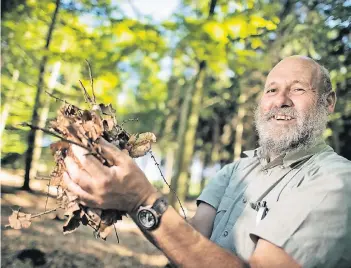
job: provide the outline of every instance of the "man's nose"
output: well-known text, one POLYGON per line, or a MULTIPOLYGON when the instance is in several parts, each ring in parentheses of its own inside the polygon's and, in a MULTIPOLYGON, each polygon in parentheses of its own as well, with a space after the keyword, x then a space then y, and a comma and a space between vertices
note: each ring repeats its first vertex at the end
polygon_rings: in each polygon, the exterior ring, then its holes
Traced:
POLYGON ((289 94, 289 92, 281 91, 283 92, 280 92, 276 95, 274 100, 274 104, 277 108, 288 107, 289 107, 293 106, 293 102, 290 97, 289 94))

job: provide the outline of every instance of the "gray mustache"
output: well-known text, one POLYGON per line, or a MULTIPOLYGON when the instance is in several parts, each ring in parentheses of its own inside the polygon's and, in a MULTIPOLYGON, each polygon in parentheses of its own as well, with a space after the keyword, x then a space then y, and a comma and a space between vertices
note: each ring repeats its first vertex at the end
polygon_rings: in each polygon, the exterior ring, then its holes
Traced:
POLYGON ((267 121, 268 120, 272 118, 277 115, 289 116, 295 118, 299 117, 297 112, 294 108, 288 107, 286 108, 274 108, 270 110, 270 111, 265 114, 264 113, 264 117, 267 121))

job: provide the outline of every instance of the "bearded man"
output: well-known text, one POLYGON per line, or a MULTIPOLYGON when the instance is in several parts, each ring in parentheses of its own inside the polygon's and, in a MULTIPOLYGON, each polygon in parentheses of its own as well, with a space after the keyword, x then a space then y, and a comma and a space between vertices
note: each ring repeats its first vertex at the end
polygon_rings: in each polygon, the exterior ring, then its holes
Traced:
POLYGON ((79 147, 72 148, 83 169, 79 168, 70 157, 65 160, 69 172, 65 174, 64 179, 70 190, 78 195, 82 203, 94 207, 119 209, 128 211, 139 227, 154 244, 161 249, 175 265, 183 267, 340 267, 351 267, 351 162, 336 154, 323 140, 322 134, 326 127, 328 114, 333 112, 336 99, 335 94, 332 90, 328 72, 321 66, 310 58, 299 56, 292 56, 281 61, 269 73, 261 99, 256 112, 256 125, 259 136, 259 148, 246 152, 246 157, 224 167, 208 184, 197 200, 198 209, 188 225, 151 185, 143 173, 128 155, 118 150, 104 140, 100 140, 103 153, 114 160, 115 166, 108 168, 79 147))

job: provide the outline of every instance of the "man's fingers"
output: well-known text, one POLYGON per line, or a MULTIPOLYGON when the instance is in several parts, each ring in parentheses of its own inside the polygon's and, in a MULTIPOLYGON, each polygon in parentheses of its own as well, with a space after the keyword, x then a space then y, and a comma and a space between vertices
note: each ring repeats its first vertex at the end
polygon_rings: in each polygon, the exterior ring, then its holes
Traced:
POLYGON ((70 178, 72 181, 86 191, 90 192, 91 186, 92 182, 93 183, 91 175, 86 171, 81 169, 78 165, 74 160, 74 159, 70 157, 66 157, 64 161, 70 178))
POLYGON ((81 147, 76 145, 72 145, 72 151, 79 161, 84 168, 90 175, 94 176, 94 174, 98 174, 102 172, 105 174, 108 174, 108 168, 103 165, 96 157, 92 155, 85 149, 81 147))
MULTIPOLYGON (((125 152, 123 152, 119 149, 102 138, 99 139, 99 143, 101 146, 101 148, 103 156, 113 161, 116 166, 125 156, 125 152)), ((126 154, 129 156, 129 153, 126 154)), ((124 150, 122 151, 126 151, 128 150, 124 150)))
POLYGON ((63 180, 68 190, 79 197, 79 199, 84 201, 85 202, 93 202, 93 200, 94 200, 92 195, 85 191, 78 185, 74 182, 73 182, 67 172, 66 171, 63 175, 63 180))
POLYGON ((123 149, 121 152, 129 156, 130 156, 129 153, 130 152, 126 149, 123 149))

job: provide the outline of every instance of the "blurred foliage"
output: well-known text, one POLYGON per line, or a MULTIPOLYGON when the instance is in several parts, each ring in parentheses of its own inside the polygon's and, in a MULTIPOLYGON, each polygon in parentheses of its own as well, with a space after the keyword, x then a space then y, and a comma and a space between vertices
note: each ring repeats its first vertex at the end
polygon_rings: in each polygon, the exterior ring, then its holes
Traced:
MULTIPOLYGON (((334 88, 339 96, 335 114, 331 116, 331 122, 325 134, 326 140, 342 155, 351 160, 351 149, 347 144, 351 135, 350 61, 350 1, 334 0, 319 1, 307 0, 296 1, 291 0, 279 1, 264 0, 228 1, 182 0, 170 18, 158 21, 133 7, 134 15, 127 15, 118 1, 74 1, 66 0, 62 2, 49 51, 44 51, 45 37, 55 4, 52 0, 21 0, 3 3, 2 16, 1 103, 2 115, 8 108, 8 116, 1 121, 6 127, 2 134, 1 147, 2 154, 25 152, 27 129, 18 128, 17 124, 31 119, 40 61, 44 55, 48 55, 48 67, 45 74, 45 90, 49 87, 50 79, 55 79, 53 91, 56 96, 78 105, 85 105, 77 80, 81 80, 90 91, 88 69, 84 60, 89 60, 93 69, 95 92, 99 102, 110 103, 117 109, 117 119, 122 120, 138 117, 139 122, 130 122, 126 127, 133 132, 154 131, 158 138, 160 155, 165 158, 170 149, 174 156, 178 151, 179 129, 182 123, 195 128, 194 142, 183 145, 190 147, 186 170, 190 167, 192 156, 198 155, 205 166, 211 166, 218 162, 222 164, 230 162, 245 149, 251 149, 257 145, 257 138, 253 126, 253 111, 266 75, 275 63, 284 57, 295 54, 306 55, 320 62, 330 71, 334 88), (200 68, 204 72, 198 103, 192 97, 185 123, 180 118, 187 95, 196 85, 200 68), (60 66, 57 78, 53 76, 57 62, 60 66)), ((42 96, 42 102, 50 102, 49 119, 55 117, 55 112, 61 104, 46 96, 42 96)), ((41 162, 47 164, 49 153, 45 148, 41 162)), ((52 138, 44 136, 42 146, 47 148, 52 138)), ((124 6, 134 1, 122 1, 124 6)))

